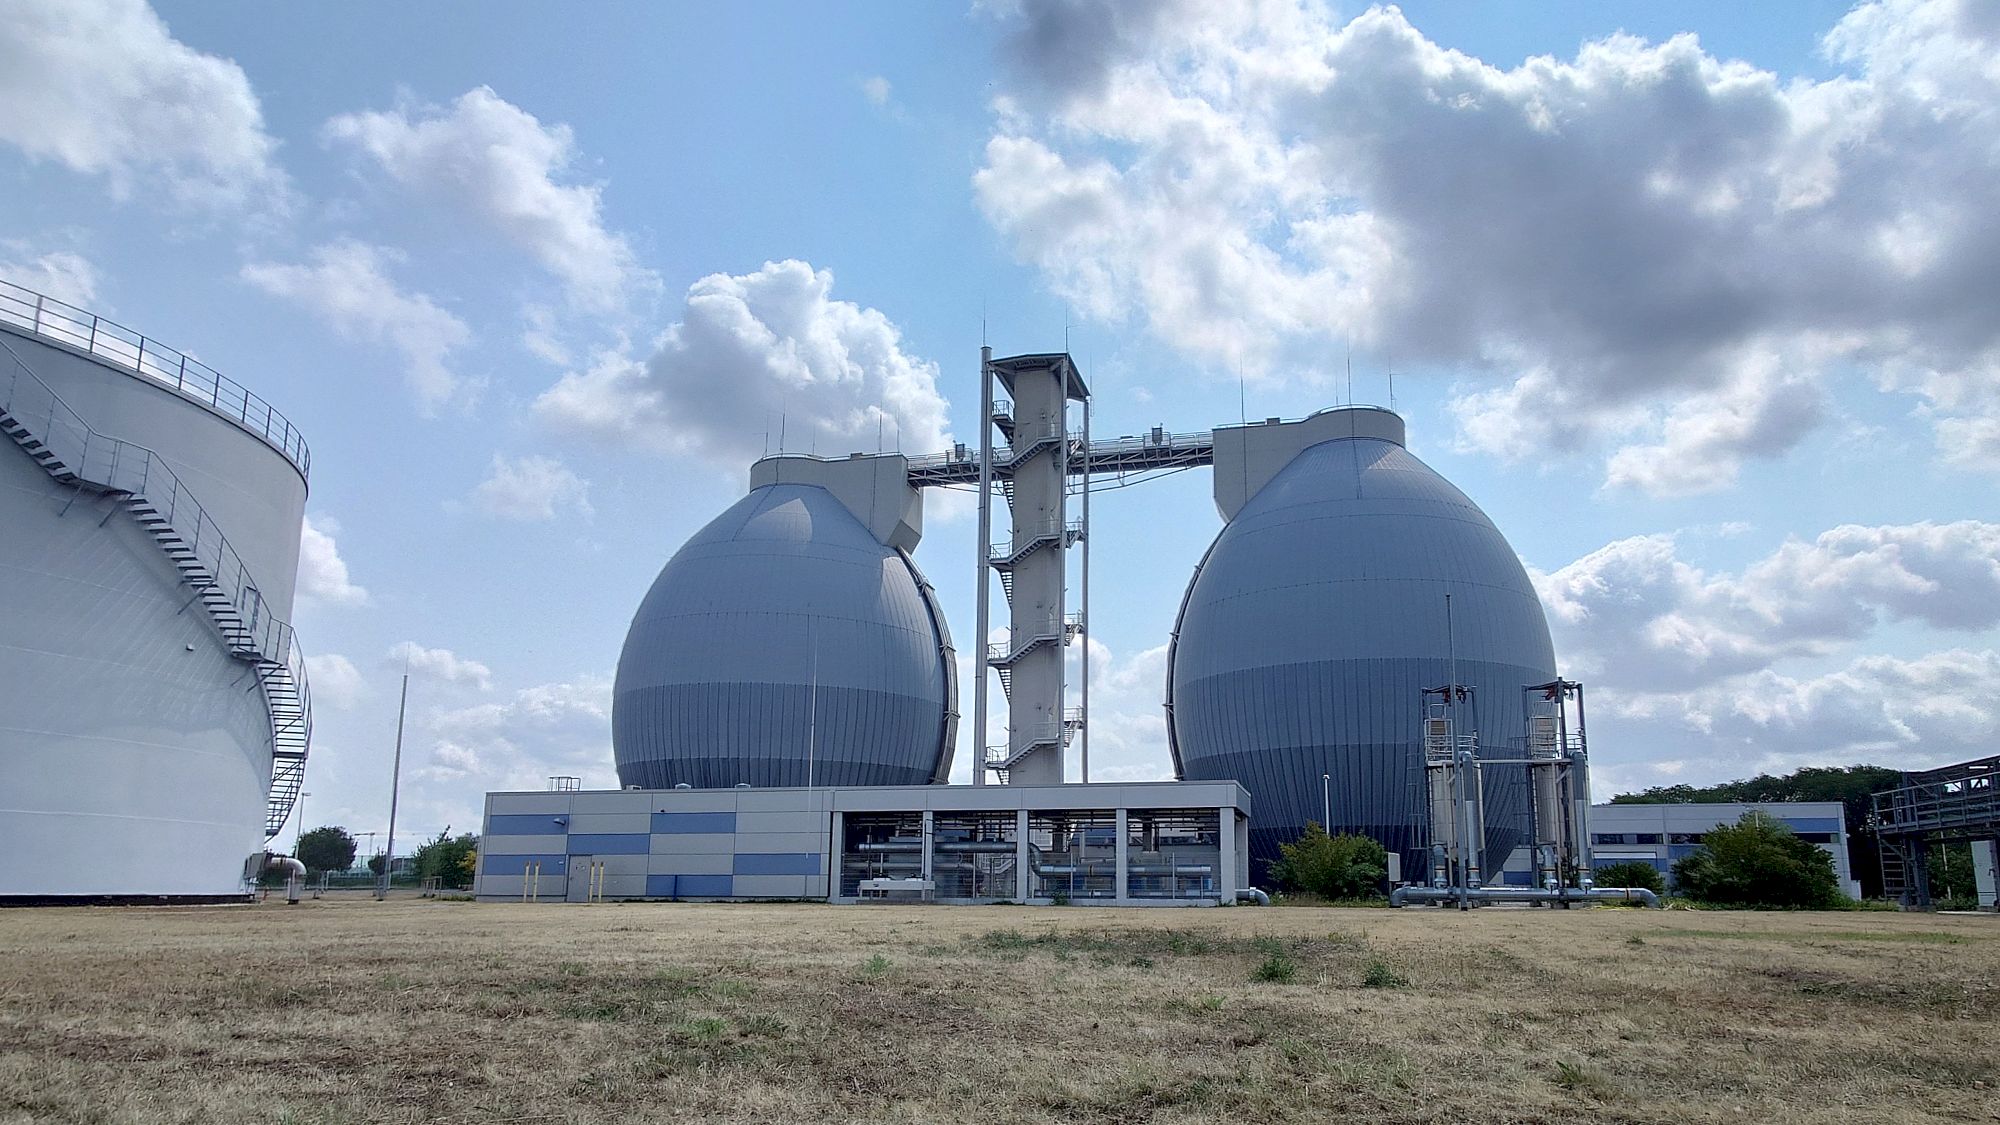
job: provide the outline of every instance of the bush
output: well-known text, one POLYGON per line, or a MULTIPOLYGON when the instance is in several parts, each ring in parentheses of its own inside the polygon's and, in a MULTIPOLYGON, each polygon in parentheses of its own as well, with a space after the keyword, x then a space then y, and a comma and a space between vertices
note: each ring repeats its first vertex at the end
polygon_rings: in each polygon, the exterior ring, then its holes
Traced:
POLYGON ((1328 900, 1370 898, 1379 895, 1379 885, 1387 873, 1387 852, 1381 843, 1369 837, 1351 834, 1330 837, 1318 823, 1309 822, 1303 835, 1293 843, 1280 845, 1281 858, 1272 868, 1272 875, 1285 887, 1318 895, 1328 900))
POLYGON ((1622 861, 1605 865, 1596 869, 1593 876, 1595 884, 1600 887, 1623 888, 1642 888, 1661 895, 1665 890, 1665 883, 1659 871, 1652 864, 1639 861, 1622 861))
POLYGON ((455 837, 448 836, 448 828, 437 837, 419 846, 411 857, 411 866, 417 879, 439 878, 443 887, 460 888, 470 885, 476 868, 478 837, 468 833, 455 837))
POLYGON ((1708 832, 1701 847, 1674 864, 1673 873, 1678 893, 1698 902, 1727 906, 1835 908, 1842 898, 1831 855, 1816 845, 1801 839, 1786 825, 1765 813, 1754 811, 1746 813, 1734 826, 1719 827, 1708 832))
POLYGON ((352 866, 357 848, 355 840, 342 826, 323 826, 304 833, 296 844, 297 857, 310 873, 344 871, 352 866))

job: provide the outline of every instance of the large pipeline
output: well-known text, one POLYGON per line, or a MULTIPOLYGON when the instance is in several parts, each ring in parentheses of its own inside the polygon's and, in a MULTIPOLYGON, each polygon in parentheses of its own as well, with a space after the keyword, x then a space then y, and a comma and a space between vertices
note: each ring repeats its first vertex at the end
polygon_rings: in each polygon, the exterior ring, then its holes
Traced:
POLYGON ((1618 888, 1606 887, 1549 889, 1523 887, 1445 888, 1402 886, 1390 894, 1390 906, 1395 907, 1416 903, 1548 902, 1555 903, 1601 901, 1637 902, 1647 907, 1659 908, 1657 895, 1645 888, 1618 888))

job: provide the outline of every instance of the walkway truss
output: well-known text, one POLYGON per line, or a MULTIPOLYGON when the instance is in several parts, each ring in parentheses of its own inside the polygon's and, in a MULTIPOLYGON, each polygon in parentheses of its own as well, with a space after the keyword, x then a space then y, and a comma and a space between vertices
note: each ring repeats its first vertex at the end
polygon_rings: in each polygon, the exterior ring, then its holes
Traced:
POLYGON ((1908 909, 1928 909, 1932 904, 1929 882, 1929 851, 1933 843, 1969 841, 2000 841, 2000 757, 1989 757, 1919 773, 1906 773, 1900 786, 1874 795, 1870 823, 1879 838, 1885 895, 1897 898, 1908 909))

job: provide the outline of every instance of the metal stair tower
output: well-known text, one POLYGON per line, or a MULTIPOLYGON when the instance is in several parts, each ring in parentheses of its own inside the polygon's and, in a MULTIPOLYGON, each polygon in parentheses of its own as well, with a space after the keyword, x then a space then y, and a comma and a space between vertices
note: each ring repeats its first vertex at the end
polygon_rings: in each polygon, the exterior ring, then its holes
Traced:
MULTIPOLYGON (((1052 785, 1064 782, 1064 751, 1086 725, 1088 666, 1085 655, 1082 707, 1067 707, 1066 648, 1087 632, 1089 393, 1070 356, 1061 353, 1026 355, 996 360, 983 348, 979 531, 982 546, 978 579, 979 635, 988 636, 990 575, 997 572, 1008 609, 1008 642, 985 646, 985 664, 997 672, 1009 717, 1007 743, 984 747, 974 783, 983 785, 989 772, 998 783, 1052 785), (1083 604, 1075 614, 1068 611, 1068 550, 1083 543, 1083 604), (995 485, 1005 503, 1006 537, 995 544, 995 485), (1073 490, 1082 498, 1079 517, 1071 519, 1068 501, 1073 490), (1084 418, 1079 433, 1069 429, 1072 403, 1084 418), (995 401, 995 380, 1007 391, 1011 401, 995 401), (1008 444, 994 447, 996 431, 1008 444)), ((975 737, 983 743, 987 696, 984 674, 975 689, 975 737)))

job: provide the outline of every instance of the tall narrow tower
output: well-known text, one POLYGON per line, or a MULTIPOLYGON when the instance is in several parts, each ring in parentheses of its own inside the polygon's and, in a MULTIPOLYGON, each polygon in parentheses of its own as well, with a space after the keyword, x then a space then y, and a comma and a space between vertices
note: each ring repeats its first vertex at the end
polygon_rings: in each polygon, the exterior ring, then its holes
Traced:
MULTIPOLYGON (((1065 747, 1084 722, 1082 711, 1065 707, 1065 648, 1085 627, 1081 615, 1069 613, 1067 602, 1067 550, 1086 536, 1085 520, 1071 518, 1068 503, 1073 463, 1087 456, 1088 434, 1069 432, 1070 403, 1087 404, 1088 392, 1069 355, 1058 353, 983 360, 983 380, 998 379, 1012 401, 995 401, 987 386, 981 436, 990 465, 986 473, 1007 501, 1009 534, 1001 543, 983 542, 979 635, 986 637, 985 567, 998 575, 1009 606, 1009 639, 987 648, 987 664, 998 673, 1009 715, 1007 743, 986 748, 983 764, 1004 784, 1062 784, 1065 747), (990 438, 996 428, 1008 444, 993 449, 990 438)), ((981 490, 981 530, 991 529, 992 488, 981 490)), ((975 735, 984 736, 983 690, 975 735)))

